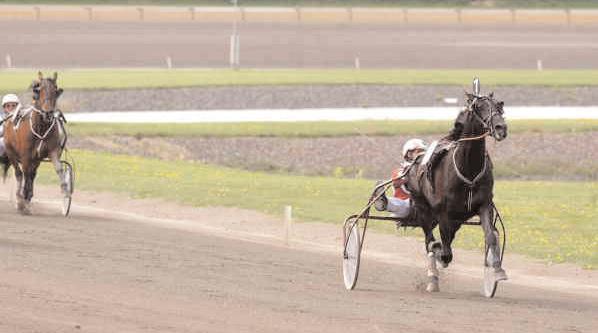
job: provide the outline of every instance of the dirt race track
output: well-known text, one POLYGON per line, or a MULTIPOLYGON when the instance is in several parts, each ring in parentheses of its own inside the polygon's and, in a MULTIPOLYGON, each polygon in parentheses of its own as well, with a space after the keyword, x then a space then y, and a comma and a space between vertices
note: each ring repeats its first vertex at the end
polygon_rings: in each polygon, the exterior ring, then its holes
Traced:
MULTIPOLYGON (((280 240, 280 225, 277 219, 254 212, 227 208, 191 208, 150 200, 133 200, 106 194, 78 193, 71 218, 59 217, 59 206, 36 203, 34 216, 24 217, 17 215, 6 197, 0 200, 0 309, 0 332, 390 332, 394 331, 427 332, 594 332, 598 326, 596 273, 561 265, 550 267, 511 255, 507 267, 512 281, 501 285, 496 298, 490 300, 480 296, 480 253, 457 252, 455 265, 441 274, 441 293, 430 295, 421 291, 424 273, 419 242, 394 236, 371 234, 357 291, 348 292, 342 287, 338 246, 338 226, 315 224, 295 224, 290 247, 280 240)), ((38 187, 37 198, 50 198, 54 192, 38 187)), ((10 189, 3 185, 2 194, 10 189)))
MULTIPOLYGON (((508 26, 410 25, 406 26, 357 24, 321 25, 245 23, 239 26, 241 66, 265 68, 288 67, 354 67, 355 57, 359 57, 362 68, 515 68, 535 69, 537 60, 542 59, 544 69, 565 68, 596 68, 598 64, 596 35, 598 27, 534 26, 508 26)), ((13 66, 31 68, 114 67, 166 67, 166 57, 170 55, 174 67, 227 67, 232 24, 212 23, 148 23, 50 22, 0 21, 0 57, 11 54, 13 66)))

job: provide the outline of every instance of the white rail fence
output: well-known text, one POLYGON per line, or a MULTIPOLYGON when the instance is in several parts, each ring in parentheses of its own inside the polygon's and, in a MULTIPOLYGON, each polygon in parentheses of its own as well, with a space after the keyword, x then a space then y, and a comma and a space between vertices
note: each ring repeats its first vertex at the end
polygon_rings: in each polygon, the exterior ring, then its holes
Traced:
MULTIPOLYGON (((460 109, 456 107, 398 107, 396 108, 334 108, 312 109, 270 109, 248 110, 197 110, 175 111, 133 111, 68 113, 66 117, 69 122, 82 123, 229 123, 252 122, 295 122, 328 121, 388 120, 449 120, 455 118, 460 109)), ((578 119, 582 121, 586 119, 598 119, 598 106, 589 106, 587 107, 505 107, 505 118, 510 119, 578 119)))

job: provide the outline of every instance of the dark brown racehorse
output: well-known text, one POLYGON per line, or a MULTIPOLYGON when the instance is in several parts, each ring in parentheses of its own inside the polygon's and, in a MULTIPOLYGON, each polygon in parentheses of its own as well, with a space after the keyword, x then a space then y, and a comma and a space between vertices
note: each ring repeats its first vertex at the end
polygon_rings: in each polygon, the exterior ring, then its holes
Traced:
POLYGON ((65 192, 67 187, 60 158, 63 150, 60 133, 62 125, 60 114, 56 107, 57 100, 63 91, 57 87, 57 72, 50 78, 44 78, 40 71, 37 80, 33 81, 31 88, 33 95, 33 105, 20 110, 18 115, 11 117, 4 122, 4 137, 7 156, 14 169, 17 182, 17 209, 23 214, 30 214, 30 205, 33 194, 33 185, 39 165, 44 159, 50 159, 54 166, 57 173, 60 178, 62 191, 65 192))
POLYGON ((449 142, 448 147, 440 157, 425 164, 416 164, 409 170, 407 178, 407 188, 411 191, 417 219, 424 231, 426 246, 428 253, 428 274, 430 278, 427 291, 438 291, 438 272, 436 268, 436 259, 445 267, 451 262, 453 257, 451 245, 456 233, 464 222, 474 216, 479 216, 488 249, 486 260, 486 278, 489 273, 495 282, 508 278, 501 266, 501 252, 498 233, 494 225, 493 183, 494 184, 492 165, 486 149, 486 137, 490 136, 501 142, 507 135, 507 126, 503 116, 503 102, 495 100, 492 93, 486 96, 479 96, 479 88, 477 95, 466 93, 467 100, 466 107, 458 116, 454 124, 454 128, 444 141, 449 142), (435 241, 432 231, 439 224, 441 242, 435 241))

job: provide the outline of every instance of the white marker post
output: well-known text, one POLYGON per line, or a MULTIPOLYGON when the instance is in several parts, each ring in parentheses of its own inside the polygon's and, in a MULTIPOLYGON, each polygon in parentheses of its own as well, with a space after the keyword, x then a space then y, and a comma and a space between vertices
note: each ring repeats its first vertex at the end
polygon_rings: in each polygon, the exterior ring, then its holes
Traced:
POLYGON ((542 61, 543 60, 539 59, 537 61, 537 69, 538 71, 542 71, 543 70, 543 66, 542 61))
POLYGON ((12 60, 10 54, 6 54, 5 61, 6 59, 6 67, 8 68, 12 68, 12 60))
POLYGON ((166 64, 168 69, 172 69, 173 65, 172 67, 172 58, 169 56, 167 56, 166 59, 166 64))
POLYGON ((358 70, 360 69, 360 61, 359 57, 355 57, 355 69, 358 70))
MULTIPOLYGON (((231 69, 238 70, 240 66, 239 55, 240 51, 238 27, 237 26, 237 19, 235 16, 233 19, 233 29, 232 33, 230 37, 230 44, 229 63, 231 69)), ((236 13, 238 10, 238 0, 231 0, 233 5, 236 13)))
POLYGON ((235 69, 239 69, 240 67, 240 38, 238 32, 235 36, 235 53, 234 55, 235 69))
POLYGON ((292 225, 292 206, 288 205, 284 207, 284 227, 285 231, 284 236, 285 245, 289 246, 290 242, 290 238, 292 225))
POLYGON ((230 36, 230 50, 229 59, 230 67, 233 69, 238 69, 239 67, 239 62, 240 64, 239 57, 240 50, 239 36, 238 34, 234 34, 230 36))

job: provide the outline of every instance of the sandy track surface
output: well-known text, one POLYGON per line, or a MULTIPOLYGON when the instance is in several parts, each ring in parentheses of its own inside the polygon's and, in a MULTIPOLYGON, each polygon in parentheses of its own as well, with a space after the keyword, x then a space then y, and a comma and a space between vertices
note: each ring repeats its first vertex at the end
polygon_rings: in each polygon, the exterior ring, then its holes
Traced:
MULTIPOLYGON (((355 57, 360 57, 361 68, 518 68, 535 69, 537 60, 541 58, 545 69, 558 68, 596 68, 598 60, 595 54, 598 45, 595 38, 597 27, 519 26, 468 26, 411 25, 407 26, 385 25, 313 25, 291 24, 247 24, 239 25, 240 39, 240 62, 243 67, 354 67, 355 57)), ((12 56, 14 66, 39 68, 84 67, 166 67, 165 57, 170 56, 174 67, 227 67, 229 40, 233 24, 137 23, 60 22, 16 22, 0 22, 0 49, 12 56), (43 56, 31 51, 43 49, 43 56)))
MULTIPOLYGON (((482 332, 524 331, 529 332, 592 332, 598 327, 598 320, 594 315, 598 305, 596 273, 567 265, 548 266, 510 255, 506 265, 512 280, 501 285, 496 299, 488 300, 479 295, 481 270, 479 253, 457 251, 455 265, 442 273, 441 293, 431 295, 420 291, 424 276, 421 244, 409 239, 388 235, 370 234, 358 289, 350 293, 343 289, 340 273, 338 226, 304 223, 294 225, 290 245, 286 246, 281 238, 283 233, 279 219, 250 211, 228 208, 192 208, 155 200, 135 200, 109 194, 78 193, 71 218, 60 217, 57 203, 35 203, 35 216, 19 217, 5 197, 0 202, 0 277, 0 331, 13 332, 195 332, 199 331, 220 332, 389 332, 403 329, 412 332, 460 332, 473 329, 482 332)), ((55 188, 40 187, 36 193, 38 200, 56 196, 55 188)), ((1 193, 8 193, 10 186, 4 186, 1 193)))

